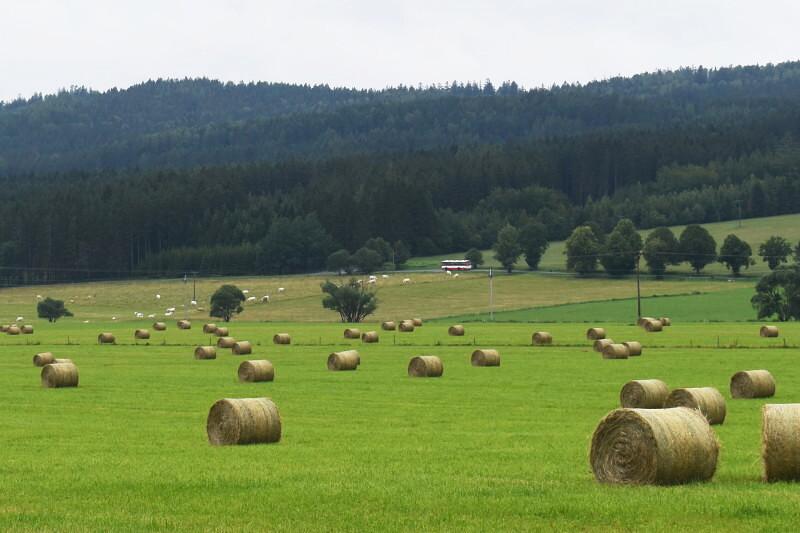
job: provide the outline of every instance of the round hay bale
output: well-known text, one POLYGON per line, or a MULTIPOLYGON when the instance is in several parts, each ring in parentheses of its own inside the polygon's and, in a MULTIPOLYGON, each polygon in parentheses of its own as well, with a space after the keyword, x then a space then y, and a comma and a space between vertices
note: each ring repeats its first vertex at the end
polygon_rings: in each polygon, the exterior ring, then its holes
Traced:
POLYGON ((463 325, 453 325, 448 328, 448 335, 453 336, 464 336, 465 330, 463 325))
POLYGON ((331 353, 328 357, 327 362, 327 366, 328 370, 339 371, 356 370, 360 363, 360 358, 359 353, 355 350, 348 350, 344 351, 331 353))
POLYGON ((644 323, 644 329, 648 332, 659 332, 663 330, 663 325, 661 321, 657 320, 651 320, 644 323))
POLYGON ((760 327, 760 336, 767 338, 774 338, 779 336, 779 330, 777 326, 765 325, 760 327))
POLYGON ((216 327, 213 333, 215 335, 218 337, 225 337, 229 336, 229 328, 227 327, 219 326, 217 327, 216 327))
POLYGON ((216 347, 212 346, 198 346, 194 352, 194 358, 200 360, 207 360, 216 359, 216 347))
POLYGON ((74 364, 73 360, 68 358, 58 358, 54 359, 53 364, 74 364))
POLYGON ((393 321, 386 321, 382 323, 381 328, 384 330, 389 331, 393 331, 397 329, 397 324, 393 321))
POLYGON ((532 336, 532 343, 535 345, 551 345, 553 340, 552 336, 549 332, 541 331, 536 331, 532 336))
POLYGON ((287 345, 291 343, 291 338, 289 334, 287 333, 280 333, 273 336, 273 342, 274 344, 278 344, 287 345))
POLYGON ((177 322, 177 326, 178 328, 183 330, 187 330, 191 329, 191 322, 188 320, 182 319, 184 320, 178 320, 177 322))
POLYGON ((232 347, 232 353, 235 355, 244 355, 252 353, 252 344, 248 341, 236 341, 232 347))
POLYGON ((347 339, 359 339, 361 336, 361 332, 359 329, 353 328, 348 328, 344 330, 344 338, 347 339))
POLYGON ((645 322, 656 320, 656 318, 652 317, 639 317, 637 320, 637 326, 644 327, 645 322))
POLYGON ((712 387, 703 387, 701 388, 682 388, 673 390, 666 399, 664 405, 665 408, 676 407, 687 407, 691 409, 699 409, 708 420, 711 425, 720 424, 724 422, 726 415, 726 406, 724 398, 718 390, 712 387))
POLYGON ((23 325, 21 329, 22 334, 32 334, 34 333, 34 329, 32 325, 23 325))
POLYGON ((216 332, 217 328, 216 324, 212 323, 207 323, 203 325, 203 333, 210 334, 212 334, 216 332))
POLYGON ((441 377, 443 373, 443 365, 441 360, 438 356, 425 355, 420 356, 416 356, 411 359, 408 368, 408 375, 411 377, 441 377))
POLYGON ((50 388, 77 387, 79 382, 78 367, 72 363, 53 363, 44 366, 41 375, 41 382, 43 387, 50 388))
POLYGON ((7 335, 18 335, 22 332, 21 331, 19 327, 15 325, 10 325, 6 331, 7 335))
POLYGON ((603 359, 628 359, 629 355, 629 351, 628 347, 623 344, 611 343, 607 344, 603 347, 602 354, 603 359))
POLYGON ((680 407, 669 409, 618 409, 611 412, 600 422, 593 435, 590 452, 590 463, 596 479, 602 483, 640 485, 644 484, 669 485, 710 480, 715 473, 719 449, 718 440, 705 418, 695 410, 680 407))
POLYGON ((593 346, 594 351, 599 352, 597 353, 602 353, 604 348, 608 345, 614 344, 614 341, 611 339, 602 338, 604 339, 599 339, 594 341, 593 346))
POLYGON ((732 376, 730 384, 730 390, 732 398, 762 398, 774 396, 776 387, 774 378, 769 371, 765 370, 739 371, 732 376))
POLYGON ((238 368, 238 377, 240 382, 260 382, 273 381, 275 373, 273 364, 268 360, 251 360, 247 361, 243 361, 238 368))
POLYGON ((586 335, 587 340, 591 340, 594 341, 606 338, 606 332, 604 328, 596 327, 592 327, 587 330, 586 335))
POLYGON ((421 318, 414 318, 413 317, 412 322, 415 327, 421 327, 423 324, 423 322, 421 318))
POLYGON ((629 356, 641 356, 642 352, 642 346, 640 342, 636 341, 628 341, 621 343, 628 348, 629 352, 629 356))
POLYGON ((800 426, 800 404, 767 404, 762 407, 762 457, 764 468, 764 480, 768 482, 785 481, 800 481, 800 426))
POLYGON ((217 347, 222 348, 229 348, 227 349, 233 348, 236 342, 237 342, 235 338, 231 337, 220 337, 217 341, 217 347))
POLYGON ((142 340, 150 339, 150 334, 148 330, 146 329, 136 329, 134 335, 135 339, 142 340))
POLYGON ((278 409, 272 400, 265 398, 245 398, 243 399, 223 399, 218 401, 211 407, 207 420, 207 433, 210 444, 215 445, 239 445, 261 443, 272 443, 280 441, 281 435, 281 421, 278 409))
POLYGON ((398 330, 401 332, 413 332, 415 328, 414 327, 413 322, 409 320, 404 320, 399 323, 398 330))
POLYGON ((500 356, 497 350, 493 349, 478 349, 473 352, 471 356, 471 362, 472 366, 500 366, 500 356))
POLYGON ((361 339, 363 343, 375 343, 379 342, 379 337, 378 332, 374 331, 371 331, 362 333, 361 339))
POLYGON ((115 337, 112 333, 108 332, 103 332, 98 335, 98 344, 113 344, 116 342, 115 337))
POLYGON ((660 380, 654 379, 646 379, 644 380, 633 380, 626 383, 622 388, 620 392, 620 400, 622 408, 659 409, 663 408, 665 400, 669 395, 670 391, 666 383, 660 380))
POLYGON ((39 367, 43 367, 48 364, 54 363, 55 359, 54 355, 50 352, 42 352, 34 355, 33 362, 34 366, 39 367))
POLYGON ((152 326, 154 330, 159 331, 164 331, 168 328, 164 322, 155 322, 152 326))
POLYGON ((668 317, 661 317, 657 320, 661 322, 663 327, 667 327, 671 326, 671 319, 668 317))

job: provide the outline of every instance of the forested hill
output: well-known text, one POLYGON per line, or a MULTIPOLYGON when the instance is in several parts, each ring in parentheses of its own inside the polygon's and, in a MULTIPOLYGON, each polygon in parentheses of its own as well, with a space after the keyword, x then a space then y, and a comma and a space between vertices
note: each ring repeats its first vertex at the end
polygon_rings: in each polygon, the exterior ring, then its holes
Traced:
POLYGON ((649 130, 695 127, 718 130, 796 111, 800 96, 800 62, 760 67, 704 68, 652 73, 591 83, 525 90, 508 81, 497 88, 487 82, 423 88, 401 87, 378 91, 269 83, 225 84, 207 79, 150 81, 127 89, 101 93, 79 88, 49 96, 14 101, 0 106, 0 177, 82 170, 86 171, 186 167, 304 158, 324 159, 359 154, 403 152, 534 140, 637 128, 649 130))

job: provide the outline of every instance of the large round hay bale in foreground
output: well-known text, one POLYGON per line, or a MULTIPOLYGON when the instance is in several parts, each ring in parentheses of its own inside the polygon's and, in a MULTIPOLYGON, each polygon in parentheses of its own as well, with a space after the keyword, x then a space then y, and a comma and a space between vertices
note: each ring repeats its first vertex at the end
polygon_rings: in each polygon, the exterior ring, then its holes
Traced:
POLYGON ((231 337, 220 337, 217 341, 217 347, 222 348, 233 348, 236 342, 237 342, 235 338, 231 337))
POLYGON ((19 327, 15 325, 10 325, 6 331, 7 335, 18 335, 22 332, 21 331, 19 327))
POLYGON ((103 332, 98 335, 98 343, 101 344, 114 344, 115 342, 115 337, 112 333, 108 332, 103 332))
POLYGON ((41 382, 43 387, 50 388, 77 387, 79 382, 78 367, 72 363, 53 363, 44 366, 41 375, 41 382))
POLYGON ((703 387, 701 388, 682 388, 673 390, 666 399, 664 406, 665 408, 676 407, 687 407, 691 409, 699 409, 712 425, 724 423, 726 415, 726 404, 724 398, 718 390, 712 387, 703 387))
POLYGON ((779 336, 779 330, 777 326, 765 325, 760 327, 760 336, 767 338, 774 338, 779 336))
POLYGON ((379 334, 375 331, 368 331, 370 332, 365 332, 361 334, 361 339, 363 343, 375 343, 379 342, 379 334))
POLYGON ((652 317, 639 317, 637 320, 637 326, 642 327, 643 327, 646 322, 656 320, 656 318, 652 317))
POLYGON ((600 422, 593 435, 590 452, 590 463, 596 479, 603 483, 640 485, 645 484, 670 485, 710 480, 715 473, 719 449, 717 438, 705 418, 697 411, 682 407, 667 409, 618 409, 611 412, 600 422))
POLYGON ((415 328, 414 327, 413 322, 409 320, 404 320, 399 323, 398 330, 401 332, 413 332, 415 328))
POLYGON ((762 407, 762 457, 764 468, 764 480, 768 482, 783 481, 800 481, 800 427, 800 404, 767 404, 762 407))
POLYGON ((644 327, 645 331, 650 332, 659 332, 663 330, 663 325, 661 321, 657 320, 651 320, 644 323, 644 327))
POLYGON ((198 346, 194 352, 194 358, 200 360, 207 360, 216 359, 216 347, 212 346, 198 346))
POLYGON ((273 344, 287 345, 291 343, 291 336, 287 333, 280 333, 273 336, 273 344))
POLYGON ((203 325, 203 333, 210 334, 212 334, 216 332, 217 328, 216 324, 212 323, 207 323, 203 325))
POLYGON ((359 329, 355 328, 348 328, 344 330, 344 338, 347 339, 358 339, 361 337, 361 333, 359 329))
POLYGON ((152 326, 154 330, 159 331, 164 331, 168 328, 164 322, 155 322, 152 326))
POLYGON ((591 340, 593 341, 602 339, 606 338, 606 332, 604 328, 596 327, 592 327, 587 330, 586 335, 587 340, 591 340))
POLYGON ((178 320, 177 322, 177 326, 178 328, 183 330, 187 330, 191 329, 191 322, 188 320, 182 319, 184 320, 178 320))
POLYGON ((232 347, 232 353, 235 355, 244 355, 252 353, 252 344, 248 341, 236 341, 232 347))
POLYGON ((613 339, 608 339, 604 338, 600 339, 594 341, 593 346, 593 350, 599 353, 602 353, 605 347, 614 343, 613 339))
POLYGON ((642 352, 642 346, 640 342, 636 341, 628 341, 621 343, 628 348, 629 352, 629 356, 641 356, 642 352))
POLYGON ((393 321, 386 321, 382 323, 381 328, 384 330, 388 331, 392 331, 397 329, 397 324, 393 321))
POLYGON ((542 331, 538 331, 533 334, 532 339, 532 343, 535 345, 551 345, 553 340, 552 335, 548 332, 542 331))
POLYGON ((141 340, 145 340, 150 339, 150 334, 148 330, 146 329, 136 329, 134 335, 135 339, 141 340))
POLYGON ((416 356, 411 359, 408 368, 408 375, 412 377, 440 377, 443 373, 443 364, 440 358, 436 356, 426 355, 421 356, 416 356))
POLYGON ((478 349, 473 352, 471 356, 471 362, 472 366, 500 366, 500 356, 497 350, 493 349, 478 349))
POLYGON ((230 335, 229 333, 229 329, 230 328, 221 326, 216 326, 214 332, 212 333, 218 337, 226 337, 230 335))
POLYGON ((604 345, 602 352, 602 357, 605 359, 628 359, 629 355, 629 351, 628 347, 623 344, 612 343, 604 345))
POLYGON ((280 441, 281 435, 281 420, 277 406, 269 398, 246 398, 242 399, 223 399, 218 401, 211 407, 207 420, 207 433, 210 444, 215 445, 239 445, 261 443, 272 443, 280 441))
POLYGON ((327 366, 328 370, 337 371, 341 371, 356 370, 360 363, 360 358, 359 353, 355 350, 347 350, 345 351, 331 353, 328 357, 327 362, 327 366))
POLYGON ((464 336, 465 332, 464 326, 462 325, 453 325, 448 328, 448 335, 453 336, 464 336))
POLYGON ((58 358, 54 359, 53 364, 74 364, 73 360, 68 358, 58 358))
POLYGON ((238 368, 238 377, 240 382, 260 382, 273 381, 275 373, 273 364, 268 360, 251 360, 247 361, 243 361, 238 368))
POLYGON ((423 322, 421 318, 412 318, 412 323, 415 327, 419 327, 423 326, 423 322))
POLYGON ((732 376, 730 384, 730 390, 732 398, 760 398, 771 397, 775 395, 776 386, 774 378, 769 371, 765 370, 739 371, 732 376))
POLYGON ((42 352, 34 355, 33 362, 34 366, 39 367, 43 367, 48 364, 54 363, 55 359, 54 355, 50 352, 42 352))
POLYGON ((654 379, 644 379, 642 380, 633 380, 626 383, 622 388, 620 392, 620 403, 623 408, 658 409, 662 408, 670 392, 667 384, 660 380, 654 379))
POLYGON ((661 322, 663 327, 668 327, 672 325, 671 323, 671 319, 668 317, 661 317, 657 319, 661 322))
POLYGON ((32 325, 23 325, 21 329, 22 334, 32 334, 34 333, 34 329, 32 325))

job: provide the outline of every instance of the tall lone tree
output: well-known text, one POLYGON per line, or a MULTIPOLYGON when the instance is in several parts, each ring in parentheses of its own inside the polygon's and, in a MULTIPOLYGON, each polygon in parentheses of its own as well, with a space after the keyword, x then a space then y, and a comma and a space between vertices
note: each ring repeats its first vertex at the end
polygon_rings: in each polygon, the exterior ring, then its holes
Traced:
POLYGON ((759 255, 768 266, 770 270, 775 270, 780 264, 788 262, 788 258, 792 252, 791 244, 784 238, 779 236, 772 236, 759 246, 759 255))
POLYGON ((598 262, 599 243, 594 231, 590 226, 580 226, 575 228, 565 244, 566 248, 564 253, 567 255, 567 269, 580 274, 588 274, 596 271, 598 262))
POLYGON ((56 300, 48 297, 37 304, 37 313, 39 318, 44 318, 53 323, 65 316, 70 317, 74 315, 69 310, 65 308, 63 300, 56 300))
POLYGON ((730 269, 735 276, 739 276, 742 267, 747 268, 754 263, 752 256, 752 250, 749 244, 739 238, 734 234, 729 234, 724 241, 720 251, 718 261, 730 269))
POLYGON ((695 272, 699 274, 705 266, 712 263, 717 259, 716 252, 716 242, 706 229, 696 224, 692 224, 687 226, 681 234, 679 242, 682 258, 689 263, 695 272))
POLYGON ((340 286, 328 280, 321 284, 322 291, 325 295, 322 301, 323 308, 338 311, 342 322, 353 323, 361 322, 365 317, 371 314, 376 310, 378 301, 375 293, 365 288, 353 278, 349 282, 340 286))
POLYGON ((642 248, 642 240, 635 227, 632 221, 628 219, 621 219, 609 235, 605 243, 605 252, 600 255, 600 261, 607 272, 612 275, 623 275, 631 273, 635 267, 637 257, 642 248))
POLYGON ((483 255, 481 251, 475 248, 470 248, 465 254, 464 259, 469 260, 473 268, 477 268, 484 263, 483 255))
POLYGON ((544 254, 548 247, 547 233, 547 229, 543 224, 534 221, 526 224, 520 231, 520 241, 525 260, 531 270, 536 270, 544 254))
POLYGON ((778 268, 760 280, 756 286, 756 294, 751 298, 751 302, 757 313, 758 319, 776 317, 780 321, 800 318, 800 269, 796 266, 791 268, 787 267, 778 268))
POLYGON ((245 300, 245 296, 241 290, 235 285, 226 284, 218 288, 211 297, 210 302, 211 303, 210 316, 223 319, 225 322, 229 322, 234 314, 242 313, 243 309, 242 304, 245 300))
POLYGON ((523 251, 520 242, 519 230, 507 223, 497 234, 497 240, 493 247, 495 251, 494 258, 505 268, 508 273, 512 272, 514 265, 523 251))
POLYGON ((679 264, 681 262, 679 242, 672 231, 666 227, 659 227, 650 232, 645 240, 643 251, 643 255, 652 274, 659 276, 665 274, 667 265, 679 264))

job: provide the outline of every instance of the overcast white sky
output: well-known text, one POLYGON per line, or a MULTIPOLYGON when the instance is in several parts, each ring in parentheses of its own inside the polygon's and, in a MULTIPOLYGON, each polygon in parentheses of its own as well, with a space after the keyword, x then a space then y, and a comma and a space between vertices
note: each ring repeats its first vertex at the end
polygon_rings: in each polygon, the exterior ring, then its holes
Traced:
POLYGON ((102 90, 160 77, 207 77, 236 81, 263 80, 380 88, 391 85, 491 79, 497 84, 510 78, 528 87, 571 81, 584 81, 665 68, 778 62, 800 58, 800 1, 753 0, 616 0, 532 0, 528 1, 428 0, 257 1, 253 0, 0 0, 0 101, 39 92, 50 93, 75 84, 102 90))

